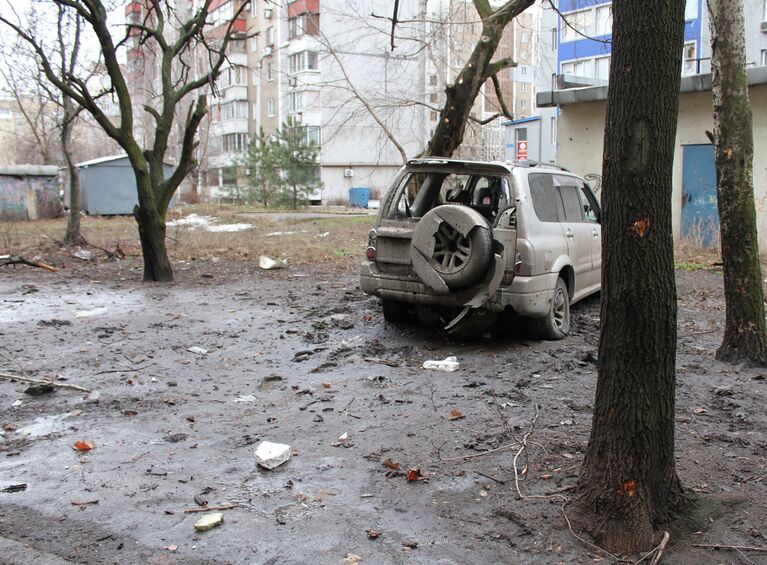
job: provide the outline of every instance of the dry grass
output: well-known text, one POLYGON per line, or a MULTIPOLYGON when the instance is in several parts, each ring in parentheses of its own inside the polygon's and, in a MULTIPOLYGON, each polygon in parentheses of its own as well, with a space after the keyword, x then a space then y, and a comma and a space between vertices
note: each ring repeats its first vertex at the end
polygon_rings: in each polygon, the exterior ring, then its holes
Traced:
MULTIPOLYGON (((245 231, 216 233, 184 225, 167 227, 168 251, 173 261, 208 260, 257 260, 260 255, 286 259, 291 266, 315 263, 339 266, 362 260, 369 231, 375 216, 347 216, 340 214, 336 217, 325 219, 295 218, 276 219, 269 215, 251 214, 245 217, 238 214, 254 210, 232 206, 196 206, 184 206, 180 214, 178 208, 172 217, 184 217, 191 213, 216 217, 216 224, 245 223, 254 226, 245 231), (280 231, 281 235, 269 235, 280 231)), ((64 252, 61 242, 66 228, 66 218, 22 222, 6 222, 0 225, 0 254, 15 254, 46 259, 54 258, 64 252)), ((132 217, 82 217, 81 232, 91 245, 114 251, 117 245, 129 256, 140 257, 140 247, 136 223, 132 217)), ((104 255, 92 248, 94 255, 104 255)))

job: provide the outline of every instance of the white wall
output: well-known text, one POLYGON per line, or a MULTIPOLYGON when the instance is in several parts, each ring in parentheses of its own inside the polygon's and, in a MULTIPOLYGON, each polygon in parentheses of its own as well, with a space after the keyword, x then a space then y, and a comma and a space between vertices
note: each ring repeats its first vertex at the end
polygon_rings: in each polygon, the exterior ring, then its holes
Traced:
MULTIPOLYGON (((558 163, 581 175, 592 173, 601 174, 606 101, 561 105, 558 138, 558 163)), ((681 93, 679 118, 675 143, 672 205, 674 237, 679 235, 681 219, 682 157, 683 145, 709 143, 704 131, 713 129, 711 91, 681 93)), ((754 186, 759 243, 763 253, 767 253, 767 84, 751 87, 750 94, 754 123, 754 186)))

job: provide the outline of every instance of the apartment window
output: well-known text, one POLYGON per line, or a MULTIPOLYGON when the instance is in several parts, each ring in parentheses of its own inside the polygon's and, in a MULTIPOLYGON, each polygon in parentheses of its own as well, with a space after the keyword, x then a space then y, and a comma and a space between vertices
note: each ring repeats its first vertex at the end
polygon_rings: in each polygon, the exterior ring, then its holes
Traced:
POLYGON ((267 116, 272 117, 275 115, 275 108, 274 99, 275 98, 271 97, 267 99, 267 116))
POLYGON ((239 119, 245 119, 248 117, 247 112, 248 106, 247 101, 234 101, 223 104, 220 107, 220 120, 239 119))
POLYGON ((595 36, 601 36, 610 35, 612 30, 612 8, 611 4, 606 6, 601 6, 596 8, 596 23, 595 36))
POLYGON ((767 49, 763 49, 762 51, 761 49, 761 66, 767 66, 767 49))
POLYGON ((693 20, 698 18, 698 4, 699 0, 686 0, 685 9, 685 17, 684 15, 685 20, 693 20))
POLYGON ((697 46, 696 42, 684 43, 683 49, 682 76, 694 75, 697 71, 697 46))
POLYGON ((303 110, 303 91, 296 92, 290 92, 288 95, 288 110, 291 112, 297 112, 303 110))
POLYGON ((219 80, 220 86, 225 87, 235 85, 247 85, 248 75, 248 69, 244 66, 237 65, 232 67, 227 68, 222 71, 219 80))
POLYGON ((429 84, 433 86, 436 86, 438 82, 437 83, 437 78, 438 78, 436 74, 432 74, 429 78, 429 84))
POLYGON ((595 59, 596 73, 596 78, 603 80, 609 80, 610 57, 603 57, 595 59))
POLYGON ((520 35, 520 41, 523 43, 528 43, 529 41, 529 34, 525 32, 522 32, 520 35))
POLYGON ((209 23, 214 27, 231 21, 234 15, 234 1, 228 1, 212 11, 209 15, 207 21, 209 23))
POLYGON ((594 78, 594 73, 593 69, 594 59, 585 59, 583 60, 577 60, 561 64, 561 73, 565 75, 570 75, 579 77, 594 78))
POLYGON ((222 141, 222 150, 227 153, 240 152, 247 149, 249 141, 248 134, 243 133, 224 134, 221 139, 222 141))
POLYGON ((270 47, 274 45, 274 27, 269 27, 266 31, 266 46, 270 47))
POLYGON ((437 121, 438 117, 438 113, 435 111, 431 111, 429 115, 430 117, 430 121, 434 122, 437 121))
POLYGON ((588 35, 592 28, 594 16, 594 11, 590 9, 567 13, 563 16, 567 23, 562 23, 562 41, 572 41, 583 38, 583 35, 588 35))
POLYGON ((437 103, 438 101, 438 97, 437 93, 431 93, 430 96, 430 103, 437 103))
POLYGON ((525 99, 521 99, 519 102, 519 108, 522 109, 526 109, 527 104, 527 100, 525 99))
POLYGON ((319 35, 319 14, 303 13, 288 20, 288 35, 290 39, 306 34, 311 35, 319 35))
POLYGON ((304 51, 289 56, 288 63, 289 73, 292 74, 307 70, 318 70, 318 53, 313 51, 304 51))
POLYGON ((12 119, 13 117, 13 111, 9 109, 4 108, 0 108, 0 119, 12 119))
POLYGON ((258 49, 258 38, 255 36, 250 39, 251 48, 251 52, 256 52, 258 49))
POLYGON ((521 83, 520 86, 520 92, 522 93, 526 93, 527 91, 527 83, 521 83))
POLYGON ((550 120, 550 138, 551 144, 555 146, 556 144, 556 117, 551 117, 550 120))
POLYGON ((315 145, 319 146, 321 142, 321 130, 320 126, 306 126, 306 143, 309 145, 315 145))
POLYGON ((266 77, 268 81, 272 81, 274 78, 274 74, 273 63, 271 60, 267 62, 266 69, 266 77))

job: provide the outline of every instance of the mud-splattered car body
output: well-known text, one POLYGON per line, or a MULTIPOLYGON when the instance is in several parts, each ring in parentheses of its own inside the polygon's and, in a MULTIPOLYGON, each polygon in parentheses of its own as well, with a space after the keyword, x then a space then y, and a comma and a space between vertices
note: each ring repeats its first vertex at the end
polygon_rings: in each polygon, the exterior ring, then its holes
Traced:
POLYGON ((562 338, 569 332, 569 305, 601 289, 601 231, 598 202, 584 180, 562 168, 530 162, 502 163, 431 158, 411 160, 398 174, 382 202, 379 214, 369 237, 367 255, 361 274, 362 291, 381 297, 386 319, 402 322, 414 308, 421 316, 437 311, 449 330, 471 325, 478 329, 494 321, 499 312, 510 311, 533 320, 543 338, 562 338))

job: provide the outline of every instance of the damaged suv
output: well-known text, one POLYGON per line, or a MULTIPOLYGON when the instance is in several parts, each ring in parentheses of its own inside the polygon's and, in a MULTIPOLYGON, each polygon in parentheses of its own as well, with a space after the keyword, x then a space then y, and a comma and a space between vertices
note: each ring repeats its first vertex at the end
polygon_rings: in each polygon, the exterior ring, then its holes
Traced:
POLYGON ((501 163, 432 158, 410 160, 398 174, 381 204, 377 219, 369 234, 365 261, 361 274, 361 290, 381 298, 385 320, 396 322, 408 321, 414 313, 422 319, 440 321, 450 333, 471 333, 489 328, 504 311, 528 318, 534 332, 544 339, 561 339, 569 333, 571 304, 601 289, 601 233, 599 204, 586 181, 561 167, 528 161, 501 163))

